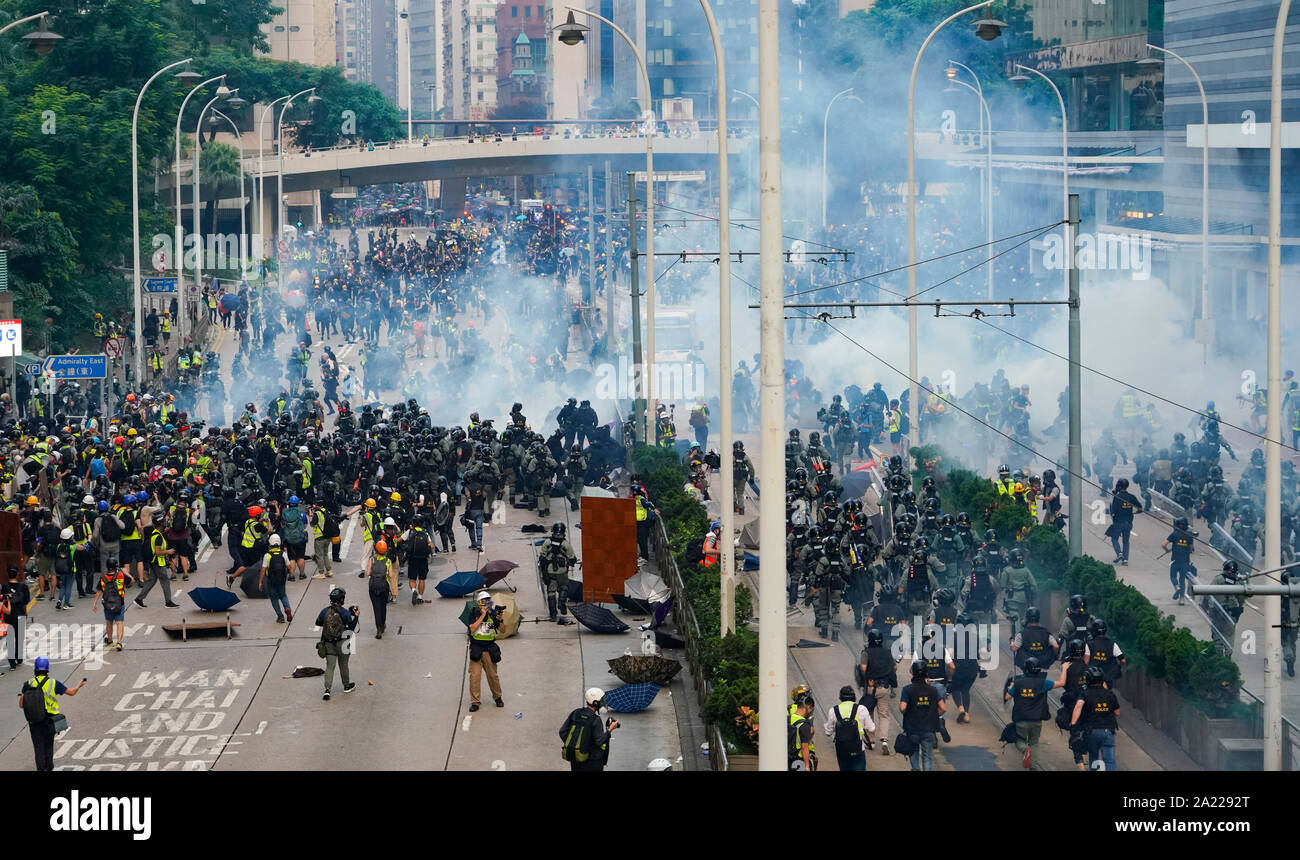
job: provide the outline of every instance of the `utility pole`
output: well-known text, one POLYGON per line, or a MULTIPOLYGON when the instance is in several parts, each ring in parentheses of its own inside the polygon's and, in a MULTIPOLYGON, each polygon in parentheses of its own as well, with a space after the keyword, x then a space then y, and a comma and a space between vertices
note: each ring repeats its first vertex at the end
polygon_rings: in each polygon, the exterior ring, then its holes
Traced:
POLYGON ((594 218, 595 214, 593 170, 592 166, 589 162, 586 168, 588 223, 588 276, 583 294, 583 304, 589 306, 593 303, 595 284, 595 235, 594 218))
POLYGON ((605 259, 604 282, 606 305, 607 348, 610 356, 614 347, 616 332, 614 293, 615 275, 613 260, 613 244, 611 186, 612 182, 611 163, 607 158, 604 168, 605 259))
POLYGON ((637 259, 636 185, 634 172, 627 172, 628 186, 627 195, 630 267, 630 285, 632 305, 632 318, 634 377, 634 405, 635 427, 643 433, 642 444, 654 445, 655 440, 646 424, 645 396, 646 392, 644 374, 640 317, 639 273, 637 259))
POLYGON ((1078 194, 1070 194, 1068 198, 1067 250, 1068 282, 1068 350, 1069 356, 1068 379, 1069 390, 1068 421, 1068 467, 1070 482, 1070 492, 1068 496, 1068 541, 1070 557, 1082 556, 1083 485, 1081 446, 1080 335, 1080 277, 1078 267, 1074 265, 1075 245, 1080 223, 1078 194))

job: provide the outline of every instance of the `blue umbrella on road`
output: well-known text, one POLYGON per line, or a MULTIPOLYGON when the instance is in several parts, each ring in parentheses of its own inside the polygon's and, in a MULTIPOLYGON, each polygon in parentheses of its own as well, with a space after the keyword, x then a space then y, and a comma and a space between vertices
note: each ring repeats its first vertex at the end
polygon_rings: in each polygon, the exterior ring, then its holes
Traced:
POLYGON ((659 690, 658 686, 652 683, 629 684, 607 691, 604 698, 605 705, 609 710, 620 713, 631 713, 643 711, 653 702, 659 690))
POLYGON ((468 571, 459 571, 436 584, 435 588, 442 597, 455 598, 464 597, 478 589, 483 587, 485 583, 484 579, 477 571, 472 570, 468 571))
POLYGON ((193 602, 202 610, 219 612, 227 610, 240 602, 240 598, 232 591, 215 587, 191 589, 188 593, 193 602))
POLYGON ((228 312, 234 312, 237 308, 239 304, 239 300, 236 294, 228 292, 221 297, 220 301, 220 305, 222 309, 228 312))

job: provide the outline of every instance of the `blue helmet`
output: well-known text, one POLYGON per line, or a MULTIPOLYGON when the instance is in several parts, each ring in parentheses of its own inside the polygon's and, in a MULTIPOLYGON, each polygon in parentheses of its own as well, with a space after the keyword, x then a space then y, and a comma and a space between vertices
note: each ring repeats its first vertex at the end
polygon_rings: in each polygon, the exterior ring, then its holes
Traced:
POLYGON ((170 446, 164 445, 159 448, 161 453, 166 453, 170 451, 170 446))
POLYGON ((299 499, 295 494, 289 498, 288 503, 290 505, 299 505, 299 499))
POLYGON ((721 528, 721 521, 715 521, 711 523, 710 530, 717 529, 721 528))
POLYGON ((109 508, 108 501, 102 500, 98 502, 97 508, 100 513, 108 512, 109 508))
POLYGON ((41 656, 36 658, 34 666, 35 671, 39 673, 48 673, 50 665, 48 657, 41 656))
POLYGON ((175 430, 174 426, 169 423, 164 426, 164 431, 169 433, 175 430))

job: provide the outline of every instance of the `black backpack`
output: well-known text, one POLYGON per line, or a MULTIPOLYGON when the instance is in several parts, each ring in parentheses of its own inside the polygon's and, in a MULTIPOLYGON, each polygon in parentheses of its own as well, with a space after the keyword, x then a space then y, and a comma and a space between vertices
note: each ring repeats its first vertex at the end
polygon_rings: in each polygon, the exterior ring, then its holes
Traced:
POLYGON ((589 710, 584 708, 571 714, 567 722, 568 730, 563 734, 561 756, 564 761, 581 763, 588 761, 595 746, 593 720, 599 718, 589 710))
POLYGON ((321 642, 337 642, 342 639, 345 627, 339 607, 331 604, 325 611, 322 627, 321 642))
POLYGON ((46 675, 27 681, 23 688, 23 711, 29 724, 39 724, 49 720, 51 716, 47 710, 43 690, 44 683, 52 684, 56 683, 53 679, 46 675))
POLYGON ((100 586, 104 595, 103 603, 106 614, 117 614, 122 610, 125 600, 122 591, 119 591, 119 581, 117 575, 111 574, 105 574, 101 579, 100 586))
POLYGON ((287 564, 283 550, 272 554, 271 552, 267 568, 267 581, 275 585, 281 585, 285 583, 287 579, 287 564))
POLYGON ((171 531, 177 535, 187 532, 189 523, 189 509, 178 504, 173 507, 171 518, 171 531))
POLYGON ((688 565, 695 564, 703 560, 703 555, 702 550, 704 542, 704 537, 695 538, 688 542, 685 553, 686 561, 688 565))
POLYGON ((110 513, 103 516, 101 521, 100 534, 102 541, 109 543, 116 542, 120 540, 122 532, 115 517, 110 513))
POLYGON ((431 546, 428 533, 422 529, 417 530, 413 530, 411 536, 411 543, 409 552, 410 558, 421 560, 429 558, 431 546))
POLYGON ((124 508, 119 517, 123 524, 123 534, 129 534, 135 532, 136 519, 133 510, 124 508))
POLYGON ((837 755, 844 756, 853 755, 862 752, 862 741, 860 733, 860 727, 856 719, 856 715, 859 705, 854 703, 849 715, 846 719, 836 706, 836 722, 834 739, 837 755))

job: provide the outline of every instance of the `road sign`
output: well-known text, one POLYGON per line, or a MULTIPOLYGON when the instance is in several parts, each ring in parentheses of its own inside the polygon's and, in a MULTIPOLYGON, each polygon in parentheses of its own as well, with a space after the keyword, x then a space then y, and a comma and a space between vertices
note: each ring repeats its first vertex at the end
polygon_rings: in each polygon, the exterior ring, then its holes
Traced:
POLYGON ((0 320, 0 356, 15 357, 22 352, 22 320, 0 320))
POLYGON ((107 356, 103 354, 95 355, 56 355, 48 357, 43 364, 44 375, 59 379, 80 379, 103 378, 107 377, 107 356))
POLYGON ((145 292, 152 293, 171 293, 176 292, 177 286, 177 277, 151 277, 143 279, 142 284, 142 288, 145 292))
POLYGON ((108 356, 115 358, 120 357, 122 349, 120 339, 116 338, 108 338, 105 342, 105 351, 108 356))
POLYGON ((40 363, 30 363, 25 365, 24 370, 27 375, 36 376, 41 375, 44 366, 40 363))

